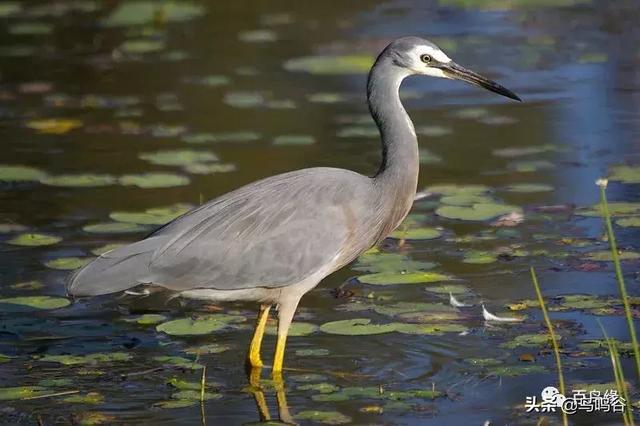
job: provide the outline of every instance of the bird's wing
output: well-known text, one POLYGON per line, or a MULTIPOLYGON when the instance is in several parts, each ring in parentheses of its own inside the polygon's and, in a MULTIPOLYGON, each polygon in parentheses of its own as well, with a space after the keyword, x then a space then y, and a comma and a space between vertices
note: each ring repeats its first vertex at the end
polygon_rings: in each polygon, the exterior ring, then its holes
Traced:
POLYGON ((223 290, 262 287, 281 287, 297 283, 323 268, 334 266, 337 259, 352 255, 344 250, 355 252, 348 239, 357 237, 358 217, 364 207, 363 199, 369 196, 369 179, 355 173, 338 169, 318 168, 307 169, 276 176, 259 181, 222 196, 180 217, 151 235, 164 243, 155 250, 149 264, 149 276, 154 283, 179 291, 198 288, 211 288, 223 290))

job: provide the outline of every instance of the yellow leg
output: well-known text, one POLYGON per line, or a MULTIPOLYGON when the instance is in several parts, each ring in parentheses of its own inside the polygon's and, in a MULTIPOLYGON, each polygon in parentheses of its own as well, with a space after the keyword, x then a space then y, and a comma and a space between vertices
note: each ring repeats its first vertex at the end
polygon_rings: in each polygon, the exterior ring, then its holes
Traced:
POLYGON ((247 361, 249 366, 252 368, 259 368, 263 366, 263 363, 261 359, 261 345, 267 321, 271 307, 270 305, 262 305, 260 311, 254 334, 250 344, 248 357, 247 361))
POLYGON ((275 354, 273 364, 272 373, 274 376, 281 376, 283 365, 286 342, 287 337, 286 334, 278 335, 275 354))
POLYGON ((256 405, 258 409, 259 417, 261 421, 267 421, 271 420, 269 411, 263 391, 260 385, 261 368, 252 368, 249 373, 249 380, 251 388, 251 393, 253 394, 256 405))

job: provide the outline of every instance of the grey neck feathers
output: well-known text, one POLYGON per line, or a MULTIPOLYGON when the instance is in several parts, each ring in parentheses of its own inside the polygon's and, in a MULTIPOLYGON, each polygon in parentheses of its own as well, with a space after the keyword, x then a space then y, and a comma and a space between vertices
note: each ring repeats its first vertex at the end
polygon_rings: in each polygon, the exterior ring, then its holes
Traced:
POLYGON ((416 191, 419 167, 419 157, 417 140, 413 125, 400 100, 399 93, 400 84, 409 73, 402 68, 394 64, 391 58, 381 56, 376 62, 369 75, 367 91, 369 109, 380 131, 383 152, 381 167, 373 178, 374 182, 385 194, 387 199, 393 203, 390 221, 402 220, 410 208, 416 191))

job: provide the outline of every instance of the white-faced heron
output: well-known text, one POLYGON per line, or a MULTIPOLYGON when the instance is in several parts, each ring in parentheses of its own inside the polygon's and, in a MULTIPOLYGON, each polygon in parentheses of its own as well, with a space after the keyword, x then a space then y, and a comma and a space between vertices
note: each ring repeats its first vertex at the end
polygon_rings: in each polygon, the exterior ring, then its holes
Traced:
POLYGON ((416 192, 419 167, 418 145, 413 125, 400 101, 399 88, 405 78, 412 75, 422 75, 466 81, 515 100, 521 100, 514 93, 494 82, 456 64, 433 43, 418 37, 405 37, 392 42, 379 55, 368 76, 367 92, 369 109, 379 129, 382 143, 382 164, 373 178, 338 168, 310 168, 269 177, 220 196, 170 222, 142 240, 103 254, 74 275, 68 287, 69 295, 92 296, 122 291, 141 284, 160 286, 174 291, 185 297, 215 301, 256 301, 262 305, 248 354, 248 364, 253 367, 261 367, 260 347, 270 308, 277 304, 279 321, 273 371, 274 377, 280 377, 288 330, 301 297, 316 286, 323 278, 351 262, 362 253, 382 240, 401 223, 411 208, 416 192))

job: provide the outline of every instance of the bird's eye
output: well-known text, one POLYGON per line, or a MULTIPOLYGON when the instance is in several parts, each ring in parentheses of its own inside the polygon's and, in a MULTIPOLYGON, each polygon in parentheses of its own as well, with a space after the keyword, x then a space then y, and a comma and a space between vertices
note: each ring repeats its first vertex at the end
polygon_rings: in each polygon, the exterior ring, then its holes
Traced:
POLYGON ((422 62, 426 63, 430 63, 432 61, 432 57, 431 56, 427 54, 422 54, 420 58, 422 62))

